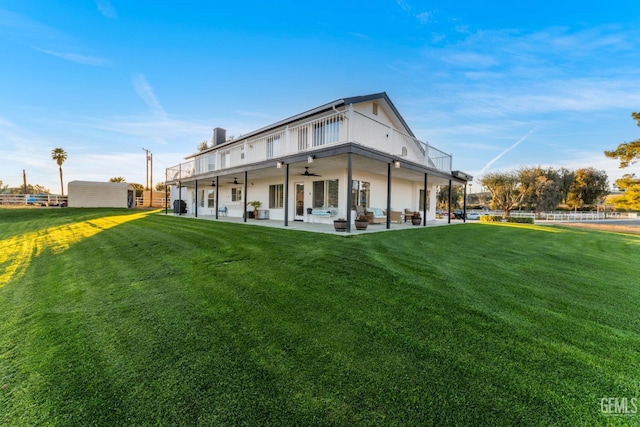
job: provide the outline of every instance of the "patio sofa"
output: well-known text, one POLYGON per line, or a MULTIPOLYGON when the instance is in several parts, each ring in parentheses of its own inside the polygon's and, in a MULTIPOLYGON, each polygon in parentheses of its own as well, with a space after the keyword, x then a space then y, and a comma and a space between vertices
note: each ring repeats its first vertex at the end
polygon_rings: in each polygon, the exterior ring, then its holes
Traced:
POLYGON ((369 223, 375 224, 379 224, 386 223, 387 218, 385 213, 382 209, 369 207, 371 208, 366 208, 365 213, 369 223))

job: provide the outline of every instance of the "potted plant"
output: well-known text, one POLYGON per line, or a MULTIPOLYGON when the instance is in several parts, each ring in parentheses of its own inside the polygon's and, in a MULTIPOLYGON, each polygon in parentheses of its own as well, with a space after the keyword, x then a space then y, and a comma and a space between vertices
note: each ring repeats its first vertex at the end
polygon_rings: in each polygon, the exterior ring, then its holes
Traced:
POLYGON ((421 225, 422 221, 421 215, 419 211, 414 211, 411 217, 412 224, 418 226, 416 225, 421 225))
POLYGON ((366 230, 369 222, 365 214, 360 214, 355 220, 355 225, 357 230, 366 230))
POLYGON ((347 223, 345 219, 343 218, 339 218, 333 221, 335 231, 341 232, 345 232, 347 223))
POLYGON ((253 217, 254 218, 258 218, 258 209, 261 207, 262 203, 261 201, 251 201, 246 203, 254 208, 253 217))

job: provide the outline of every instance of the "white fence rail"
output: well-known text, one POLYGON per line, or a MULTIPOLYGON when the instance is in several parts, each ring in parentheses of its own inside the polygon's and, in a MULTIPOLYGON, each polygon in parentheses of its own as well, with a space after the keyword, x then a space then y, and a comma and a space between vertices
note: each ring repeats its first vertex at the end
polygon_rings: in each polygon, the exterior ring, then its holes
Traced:
MULTIPOLYGON (((511 211, 509 215, 513 217, 528 217, 540 220, 557 221, 588 221, 610 219, 638 219, 638 214, 634 212, 606 212, 602 211, 576 212, 560 211, 536 213, 531 212, 511 211)), ((493 215, 503 215, 503 211, 497 210, 492 211, 480 211, 481 213, 493 215)), ((474 210, 468 210, 469 213, 474 210)))
POLYGON ((51 206, 57 206, 66 205, 68 200, 67 196, 44 194, 0 194, 0 205, 28 205, 51 206))
MULTIPOLYGON (((170 200, 166 198, 162 197, 154 197, 152 200, 152 207, 156 207, 156 208, 160 207, 164 208, 170 205, 170 200)), ((138 207, 149 207, 149 202, 145 201, 144 197, 136 197, 135 200, 135 206, 138 207)))

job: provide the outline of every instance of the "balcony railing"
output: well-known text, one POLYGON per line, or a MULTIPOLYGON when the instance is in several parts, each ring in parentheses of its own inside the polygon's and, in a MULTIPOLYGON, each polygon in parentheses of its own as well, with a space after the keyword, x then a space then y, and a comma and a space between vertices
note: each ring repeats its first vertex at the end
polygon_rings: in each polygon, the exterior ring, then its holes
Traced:
POLYGON ((354 142, 431 168, 450 173, 452 164, 451 155, 443 152, 400 131, 354 110, 349 110, 331 114, 314 120, 280 128, 270 133, 250 138, 198 155, 192 160, 167 168, 167 181, 174 181, 204 174, 278 158, 290 155, 314 151, 323 147, 349 142, 354 142))

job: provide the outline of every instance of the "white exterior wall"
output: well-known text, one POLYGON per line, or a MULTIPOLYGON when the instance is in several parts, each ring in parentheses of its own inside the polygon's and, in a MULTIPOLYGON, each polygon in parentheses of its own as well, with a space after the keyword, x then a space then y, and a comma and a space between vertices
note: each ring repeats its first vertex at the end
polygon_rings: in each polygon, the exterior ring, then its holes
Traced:
POLYGON ((132 184, 122 183, 103 182, 81 181, 72 181, 68 183, 68 207, 103 207, 124 208, 128 208, 128 191, 133 190, 135 195, 135 189, 132 184))

